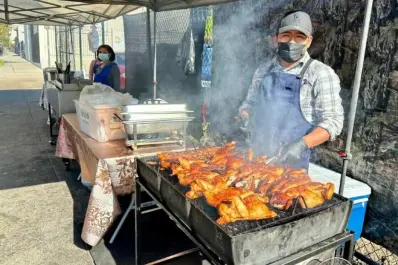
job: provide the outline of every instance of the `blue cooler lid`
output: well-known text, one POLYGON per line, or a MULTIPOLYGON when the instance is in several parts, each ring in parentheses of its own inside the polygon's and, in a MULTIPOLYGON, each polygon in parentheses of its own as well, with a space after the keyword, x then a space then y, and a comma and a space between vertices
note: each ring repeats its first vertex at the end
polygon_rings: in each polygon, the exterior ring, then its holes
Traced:
MULTIPOLYGON (((338 193, 340 181, 341 174, 326 168, 310 163, 309 168, 309 175, 314 182, 320 182, 324 183, 329 182, 333 183, 335 186, 335 192, 338 193)), ((368 197, 371 193, 371 188, 366 184, 357 180, 353 179, 347 176, 345 180, 345 185, 344 189, 343 196, 347 198, 352 199, 368 197)))

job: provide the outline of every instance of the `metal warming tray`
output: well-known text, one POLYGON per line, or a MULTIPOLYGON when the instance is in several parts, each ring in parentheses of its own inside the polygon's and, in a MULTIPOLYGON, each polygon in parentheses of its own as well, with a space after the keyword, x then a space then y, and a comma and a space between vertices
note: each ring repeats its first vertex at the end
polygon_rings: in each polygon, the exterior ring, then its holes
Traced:
POLYGON ((137 172, 141 182, 146 184, 149 190, 169 209, 191 229, 193 233, 226 263, 240 265, 248 264, 259 265, 267 264, 276 261, 341 233, 345 230, 352 207, 352 202, 336 193, 332 199, 321 206, 313 209, 302 209, 297 207, 286 212, 275 210, 278 214, 277 218, 254 221, 241 221, 223 225, 216 224, 218 214, 216 209, 208 205, 204 198, 191 200, 184 197, 189 188, 180 185, 177 178, 170 175, 169 170, 162 170, 158 167, 148 165, 145 161, 158 161, 157 157, 137 158, 137 172))
POLYGON ((188 109, 186 104, 139 104, 137 105, 133 105, 123 106, 121 109, 122 118, 126 133, 126 144, 135 148, 141 145, 166 144, 173 143, 180 143, 185 147, 185 139, 187 124, 195 118, 190 116, 194 112, 188 109), (144 137, 139 137, 143 135, 148 135, 144 137), (151 134, 158 134, 156 135, 149 135, 151 134), (179 134, 175 132, 180 132, 179 134))
POLYGON ((132 105, 122 106, 121 108, 121 112, 124 113, 155 113, 176 113, 191 112, 193 111, 189 110, 186 104, 135 104, 137 105, 132 105))

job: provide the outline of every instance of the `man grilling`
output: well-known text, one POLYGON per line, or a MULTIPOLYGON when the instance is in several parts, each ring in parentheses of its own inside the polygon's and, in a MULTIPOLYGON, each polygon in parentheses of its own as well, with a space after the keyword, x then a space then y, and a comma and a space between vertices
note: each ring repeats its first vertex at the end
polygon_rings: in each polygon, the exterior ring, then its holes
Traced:
POLYGON ((333 69, 319 61, 312 59, 307 51, 312 41, 312 25, 310 17, 307 13, 300 11, 292 11, 285 14, 280 23, 277 34, 274 39, 274 43, 278 56, 273 60, 262 65, 256 70, 246 98, 239 110, 241 119, 248 120, 249 116, 253 123, 252 142, 253 148, 257 154, 265 154, 269 157, 278 156, 279 163, 297 168, 303 168, 308 169, 311 149, 327 141, 332 140, 341 133, 344 119, 344 111, 341 103, 340 90, 340 81, 333 69))

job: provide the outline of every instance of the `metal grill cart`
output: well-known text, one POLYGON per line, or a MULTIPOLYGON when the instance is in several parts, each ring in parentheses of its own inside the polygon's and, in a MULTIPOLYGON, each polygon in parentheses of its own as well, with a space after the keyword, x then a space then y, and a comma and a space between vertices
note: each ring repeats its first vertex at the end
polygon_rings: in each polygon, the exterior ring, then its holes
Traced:
POLYGON ((255 221, 243 221, 222 225, 215 223, 218 216, 216 209, 209 206, 203 198, 192 200, 187 199, 185 195, 187 188, 180 185, 175 177, 171 176, 169 171, 160 169, 158 165, 154 166, 152 162, 157 161, 156 157, 137 158, 137 171, 135 197, 136 208, 135 215, 135 231, 136 235, 135 250, 136 264, 142 264, 141 243, 142 236, 141 221, 142 207, 146 205, 141 204, 141 191, 147 192, 160 208, 164 210, 182 231, 196 244, 198 248, 212 264, 295 264, 331 249, 335 249, 344 244, 344 258, 352 260, 354 241, 353 234, 345 230, 351 209, 352 202, 337 194, 329 201, 317 208, 304 210, 298 207, 286 212, 278 211, 278 218, 255 221))
POLYGON ((178 143, 185 147, 186 145, 186 132, 188 123, 194 119, 194 117, 187 116, 194 112, 189 110, 185 104, 142 104, 136 105, 123 106, 121 112, 123 122, 126 134, 126 145, 137 149, 139 146, 152 145, 173 144, 178 143))

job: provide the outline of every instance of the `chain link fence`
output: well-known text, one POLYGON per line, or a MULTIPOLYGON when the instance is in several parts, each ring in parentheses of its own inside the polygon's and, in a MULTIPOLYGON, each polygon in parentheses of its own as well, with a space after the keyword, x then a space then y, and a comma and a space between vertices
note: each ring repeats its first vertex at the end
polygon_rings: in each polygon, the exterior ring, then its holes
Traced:
POLYGON ((398 255, 391 252, 385 248, 370 241, 362 237, 357 243, 355 247, 356 254, 354 260, 353 264, 356 265, 372 264, 391 265, 398 265, 398 255))
MULTIPOLYGON (((48 27, 49 35, 48 41, 50 66, 53 67, 55 61, 62 63, 65 68, 69 61, 71 64, 71 69, 74 70, 83 72, 85 77, 88 78, 90 64, 95 58, 95 52, 91 51, 89 47, 89 34, 91 30, 90 26, 79 27, 57 26, 48 27)), ((114 48, 116 55, 116 62, 121 69, 123 73, 125 69, 125 55, 124 46, 123 29, 115 29, 105 30, 103 35, 101 25, 97 25, 100 43, 107 44, 114 48), (104 42, 102 39, 104 36, 104 42)))
POLYGON ((199 137, 201 133, 201 108, 203 100, 200 78, 204 35, 204 26, 208 12, 208 7, 161 12, 156 13, 156 33, 154 29, 155 14, 151 11, 124 16, 125 33, 126 49, 126 68, 130 70, 126 74, 126 88, 133 96, 142 99, 153 98, 153 69, 154 41, 156 35, 156 45, 157 49, 156 58, 156 79, 157 87, 156 96, 170 103, 184 103, 189 105, 190 109, 195 110, 196 120, 191 124, 190 133, 199 137), (148 26, 148 17, 151 22, 148 26), (186 68, 188 63, 190 67, 186 68))

